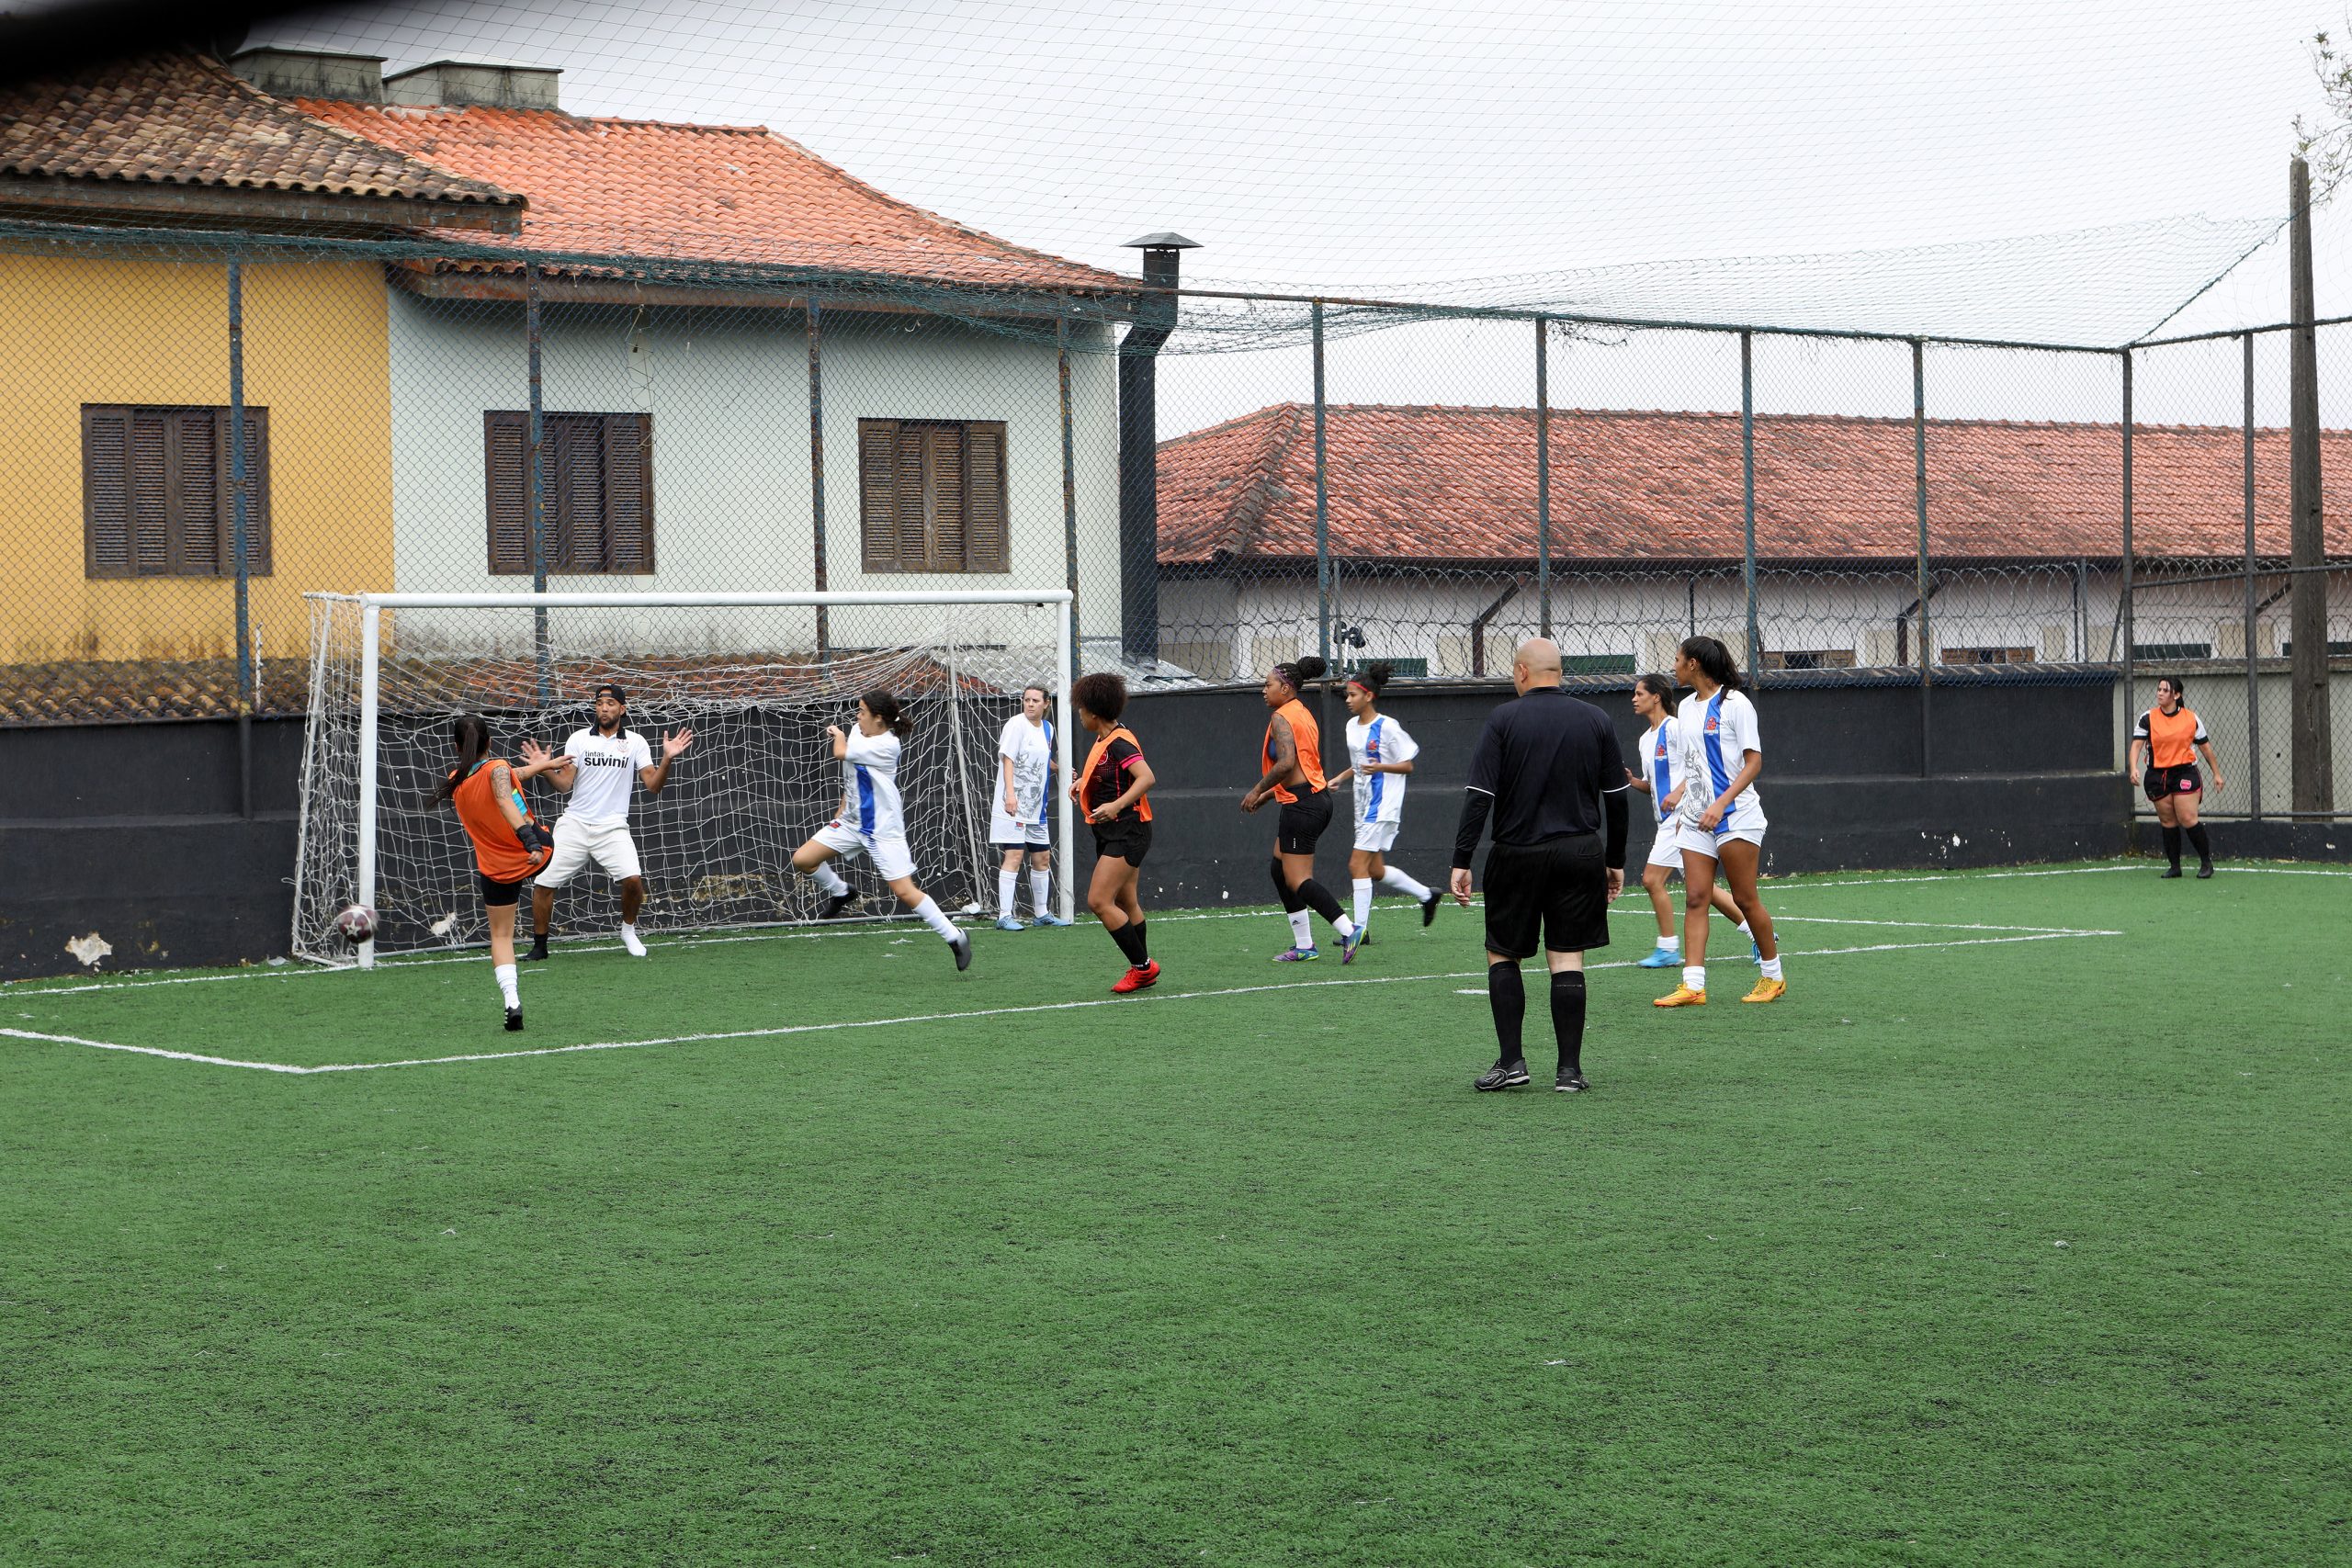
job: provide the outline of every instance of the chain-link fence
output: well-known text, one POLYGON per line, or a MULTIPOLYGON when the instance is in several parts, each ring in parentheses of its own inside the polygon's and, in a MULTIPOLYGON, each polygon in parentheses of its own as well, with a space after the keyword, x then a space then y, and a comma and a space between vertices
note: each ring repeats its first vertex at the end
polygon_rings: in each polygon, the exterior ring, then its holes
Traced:
MULTIPOLYGON (((2187 679, 2230 778, 2211 812, 2332 817, 2352 757, 2352 511, 2331 504, 2318 557, 2298 560, 2291 542, 2287 330, 2120 348, 1599 321, 1561 310, 1328 301, 1182 290, 1177 242, 1147 249, 1145 275, 1061 286, 570 252, 435 236, 288 240, 17 220, 0 228, 0 294, 16 331, 0 535, 17 568, 0 649, 0 720, 17 726, 300 713, 316 653, 304 592, 718 592, 1067 586, 1076 596, 1077 662, 1163 683, 1256 682, 1272 660, 1317 652, 1337 667, 1386 660, 1401 679, 1496 679, 1524 636, 1555 636, 1574 673, 1613 680, 1668 667, 1682 637, 1717 635, 1764 683, 1900 682, 2120 677, 2117 744, 2160 672, 2187 679)), ((2331 500, 2352 479, 2352 327, 2319 329, 2320 479, 2331 500)), ((813 615, 797 658, 891 641, 813 615)))

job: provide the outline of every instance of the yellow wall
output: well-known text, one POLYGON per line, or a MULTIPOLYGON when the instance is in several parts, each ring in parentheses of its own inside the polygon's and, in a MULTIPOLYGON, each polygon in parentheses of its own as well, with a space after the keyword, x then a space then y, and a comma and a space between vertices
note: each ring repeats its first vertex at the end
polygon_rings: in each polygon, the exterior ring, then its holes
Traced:
MULTIPOLYGON (((85 403, 225 405, 228 400, 227 283, 224 265, 0 254, 0 316, 7 349, 0 358, 0 662, 227 658, 235 649, 233 581, 227 579, 88 580, 85 574, 80 407, 85 403)), ((388 590, 393 586, 386 285, 376 265, 326 262, 245 265, 245 401, 269 408, 273 574, 253 579, 251 604, 266 659, 301 658, 308 642, 303 591, 388 590)))

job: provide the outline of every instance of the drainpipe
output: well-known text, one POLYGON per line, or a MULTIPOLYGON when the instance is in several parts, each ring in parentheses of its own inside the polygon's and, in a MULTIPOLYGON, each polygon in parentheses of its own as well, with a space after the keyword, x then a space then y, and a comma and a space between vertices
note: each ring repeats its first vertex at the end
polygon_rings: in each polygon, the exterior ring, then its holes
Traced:
MULTIPOLYGON (((1897 640, 1895 663, 1897 667, 1907 667, 1910 661, 1908 635, 1910 619, 1916 615, 1921 613, 1927 601, 1932 599, 1940 590, 1941 582, 1935 582, 1928 585, 1925 592, 1900 611, 1894 619, 1897 640)), ((1924 664, 1929 660, 1929 650, 1925 647, 1926 639, 1923 630, 1921 655, 1924 664)))
POLYGON ((1529 579, 1524 575, 1515 576, 1502 592, 1471 620, 1470 629, 1473 677, 1486 676, 1486 632, 1489 624, 1517 595, 1527 585, 1529 579))
POLYGON ((1124 248, 1142 249, 1144 294, 1118 353, 1119 461, 1119 537, 1122 592, 1122 649, 1127 663, 1156 663, 1159 651, 1158 583, 1156 357, 1176 324, 1181 252, 1199 244, 1173 232, 1162 231, 1129 241, 1124 248))

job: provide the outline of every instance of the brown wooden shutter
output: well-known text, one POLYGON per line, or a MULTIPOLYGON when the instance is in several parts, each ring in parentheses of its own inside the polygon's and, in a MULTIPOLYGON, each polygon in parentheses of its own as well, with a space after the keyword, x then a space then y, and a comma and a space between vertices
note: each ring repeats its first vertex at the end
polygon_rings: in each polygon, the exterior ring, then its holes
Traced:
POLYGON ((906 573, 931 570, 928 467, 925 461, 925 431, 920 426, 902 423, 897 429, 894 462, 894 519, 896 570, 906 573))
POLYGON ((169 572, 172 555, 170 535, 170 477, 168 414, 163 410, 137 409, 130 410, 127 469, 134 576, 161 575, 169 572))
POLYGON ((897 423, 891 421, 861 420, 859 425, 860 509, 863 570, 870 573, 899 570, 895 521, 897 423))
MULTIPOLYGON (((248 407, 245 412, 247 525, 247 574, 266 576, 272 570, 269 517, 267 408, 248 407)), ((227 435, 228 412, 221 409, 215 423, 218 481, 218 572, 233 577, 235 570, 234 537, 234 498, 230 451, 227 435)))
POLYGON ((968 477, 966 448, 966 426, 936 423, 927 433, 933 519, 932 528, 931 570, 959 573, 967 570, 968 477))
POLYGON ((645 574, 655 570, 650 449, 650 416, 648 412, 605 415, 605 570, 616 573, 645 574))
POLYGON ((170 478, 165 535, 170 575, 219 575, 224 564, 221 510, 224 482, 220 425, 223 423, 211 409, 170 410, 164 416, 166 462, 170 478))
POLYGON ((85 540, 85 576, 92 578, 121 578, 134 575, 130 493, 128 480, 130 411, 123 408, 85 405, 83 410, 83 434, 85 540))
POLYGON ((1002 573, 1010 570, 1006 498, 1005 427, 1001 423, 977 423, 967 426, 966 545, 964 570, 973 572, 1002 573))
POLYGON ((527 413, 502 411, 484 412, 489 571, 495 575, 528 575, 531 569, 529 547, 529 422, 527 413))
POLYGON ((550 573, 596 573, 604 570, 605 524, 601 422, 596 416, 544 415, 548 448, 546 554, 550 573))

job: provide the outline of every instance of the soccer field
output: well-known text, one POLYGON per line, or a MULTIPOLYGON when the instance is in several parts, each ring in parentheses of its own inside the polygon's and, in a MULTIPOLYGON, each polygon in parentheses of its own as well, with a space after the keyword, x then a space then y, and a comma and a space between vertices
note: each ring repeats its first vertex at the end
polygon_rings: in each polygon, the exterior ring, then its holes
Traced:
MULTIPOLYGON (((1121 961, 1099 930, 978 931, 968 975, 925 932, 899 924, 658 942, 646 962, 585 940, 523 976, 528 1032, 506 1034, 481 958, 45 982, 0 989, 0 1131, 8 1191, 0 1284, 0 1562, 39 1563, 808 1563, 2312 1562, 2344 1556, 2352 1511, 2350 941, 2344 872, 2229 866, 2213 882, 2161 882, 2141 863, 1973 874, 1808 877, 1766 884, 1789 962, 1786 1002, 1738 1006, 1754 972, 1720 923, 1711 1006, 1664 1013, 1639 892, 1621 902, 1592 990, 1589 1095, 1470 1092, 1493 1055, 1476 914, 1384 906, 1359 964, 1274 968, 1287 929, 1274 913, 1168 913, 1150 922, 1159 989, 1109 998, 1121 961)), ((1530 985, 1529 1062, 1548 1086, 1552 1054, 1541 986, 1530 985)))

